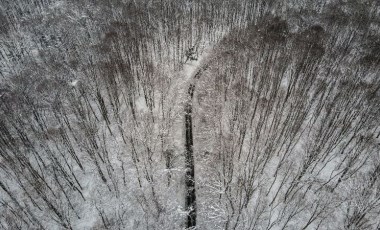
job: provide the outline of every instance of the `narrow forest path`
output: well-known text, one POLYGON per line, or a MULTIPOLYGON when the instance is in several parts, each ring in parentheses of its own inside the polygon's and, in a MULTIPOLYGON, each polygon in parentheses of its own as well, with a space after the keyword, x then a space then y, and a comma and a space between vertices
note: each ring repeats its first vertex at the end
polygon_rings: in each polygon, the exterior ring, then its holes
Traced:
POLYGON ((171 116, 175 119, 173 127, 171 128, 173 137, 172 139, 173 143, 178 149, 182 149, 184 145, 184 138, 179 138, 185 136, 184 129, 184 107, 188 100, 188 89, 190 85, 194 82, 194 77, 207 58, 209 53, 209 49, 204 49, 204 52, 200 53, 197 60, 189 61, 185 63, 180 71, 173 73, 173 77, 171 80, 170 87, 168 91, 168 95, 165 96, 166 106, 166 111, 170 110, 171 116))
MULTIPOLYGON (((192 229, 196 227, 196 221, 197 211, 196 204, 195 169, 193 145, 193 122, 192 118, 193 112, 193 98, 196 94, 195 92, 197 80, 207 67, 209 57, 212 52, 211 46, 207 46, 202 53, 199 53, 197 60, 189 60, 183 64, 182 69, 173 74, 168 92, 165 96, 166 111, 170 111, 170 117, 174 118, 173 125, 170 129, 172 130, 172 145, 179 150, 184 153, 184 171, 185 181, 181 190, 184 192, 180 199, 184 199, 184 206, 183 211, 187 214, 186 221, 186 229, 192 229)), ((178 154, 183 156, 182 153, 178 153, 178 154)))
POLYGON ((172 127, 174 144, 179 150, 184 148, 185 160, 185 178, 183 198, 184 200, 184 210, 187 215, 186 224, 186 228, 191 229, 196 226, 196 200, 195 177, 194 155, 193 150, 193 140, 192 105, 196 80, 199 76, 208 57, 209 49, 204 49, 204 52, 200 53, 197 60, 189 60, 183 64, 182 70, 176 73, 176 77, 172 78, 171 86, 168 92, 167 99, 167 106, 172 109, 172 115, 175 116, 174 126, 172 127))
MULTIPOLYGON (((189 75, 187 76, 189 83, 187 92, 187 96, 186 103, 184 107, 185 119, 185 155, 186 171, 185 182, 186 188, 185 209, 188 213, 186 225, 187 229, 192 229, 196 227, 197 210, 196 199, 195 176, 194 154, 193 147, 194 143, 193 142, 194 139, 193 134, 193 123, 192 118, 193 104, 194 90, 195 92, 196 82, 200 77, 202 73, 207 67, 207 62, 202 62, 199 60, 195 68, 187 72, 189 75)), ((205 54, 202 58, 205 58, 205 54)))

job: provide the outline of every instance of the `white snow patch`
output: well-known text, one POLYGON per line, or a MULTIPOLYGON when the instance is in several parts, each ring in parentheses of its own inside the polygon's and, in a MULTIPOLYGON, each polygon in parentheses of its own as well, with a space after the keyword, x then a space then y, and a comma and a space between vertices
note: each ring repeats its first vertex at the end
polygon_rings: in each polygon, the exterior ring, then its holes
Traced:
POLYGON ((77 229, 93 229, 95 225, 98 220, 99 215, 98 214, 94 208, 88 205, 85 206, 89 206, 85 208, 86 212, 82 213, 82 215, 81 219, 76 222, 75 227, 77 229), (84 217, 83 215, 84 213, 84 217))
POLYGON ((32 56, 36 58, 37 57, 39 56, 39 52, 38 49, 32 49, 31 52, 32 56))
POLYGON ((79 80, 75 80, 71 82, 70 81, 70 85, 74 87, 78 84, 79 80))
POLYGON ((51 9, 62 8, 64 7, 65 3, 64 1, 58 1, 54 3, 50 6, 51 9))
POLYGON ((287 89, 289 85, 289 81, 285 76, 281 81, 281 86, 280 84, 281 88, 286 89, 287 89))
POLYGON ((142 97, 137 98, 135 102, 136 108, 139 111, 143 112, 147 112, 148 110, 148 108, 145 101, 144 97, 140 96, 142 97))

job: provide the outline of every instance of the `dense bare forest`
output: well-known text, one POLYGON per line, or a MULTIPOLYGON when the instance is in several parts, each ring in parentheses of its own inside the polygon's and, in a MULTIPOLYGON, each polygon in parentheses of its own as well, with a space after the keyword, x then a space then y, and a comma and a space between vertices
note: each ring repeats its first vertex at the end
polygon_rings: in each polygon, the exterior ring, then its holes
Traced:
POLYGON ((349 230, 380 229, 380 3, 376 0, 180 0, 176 1, 166 0, 0 0, 0 229, 154 229, 243 230, 316 229, 349 230))

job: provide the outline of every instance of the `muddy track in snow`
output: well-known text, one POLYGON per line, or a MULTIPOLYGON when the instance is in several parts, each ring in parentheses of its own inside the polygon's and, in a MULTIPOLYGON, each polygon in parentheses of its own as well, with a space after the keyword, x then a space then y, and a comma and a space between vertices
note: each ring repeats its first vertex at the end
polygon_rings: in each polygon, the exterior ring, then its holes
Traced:
POLYGON ((193 99, 196 82, 200 77, 204 70, 205 70, 209 67, 206 63, 202 68, 197 71, 188 89, 188 98, 184 108, 185 110, 185 140, 186 174, 186 200, 185 207, 188 212, 186 227, 190 230, 196 226, 196 219, 197 215, 196 208, 196 200, 195 177, 194 157, 193 146, 193 128, 192 121, 193 99))

